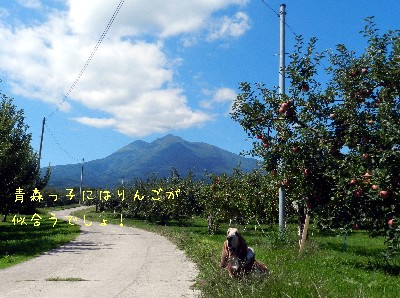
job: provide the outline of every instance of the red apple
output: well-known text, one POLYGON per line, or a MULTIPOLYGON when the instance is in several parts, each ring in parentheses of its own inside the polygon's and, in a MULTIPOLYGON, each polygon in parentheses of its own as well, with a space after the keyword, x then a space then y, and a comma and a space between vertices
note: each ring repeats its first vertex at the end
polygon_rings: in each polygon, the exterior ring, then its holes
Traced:
POLYGON ((367 179, 371 177, 372 175, 368 172, 367 172, 362 176, 367 179))
POLYGON ((380 191, 379 195, 383 198, 385 199, 386 198, 389 196, 389 192, 387 190, 383 190, 381 191, 380 191))
POLYGON ((353 178, 350 182, 350 185, 355 185, 356 184, 356 180, 354 179, 353 178))
POLYGON ((300 148, 296 146, 293 146, 291 149, 291 150, 293 153, 297 153, 300 152, 300 148))
POLYGON ((289 104, 286 102, 285 102, 281 104, 280 108, 285 110, 285 111, 289 108, 289 104))
POLYGON ((310 174, 310 170, 307 168, 306 167, 303 171, 305 177, 309 176, 310 174))
POLYGON ((368 124, 373 125, 374 123, 374 119, 373 121, 372 119, 368 121, 368 124))
POLYGON ((363 74, 363 75, 367 73, 368 71, 368 69, 366 68, 362 68, 361 70, 361 74, 363 74))
POLYGON ((331 113, 330 116, 331 119, 334 119, 335 118, 335 114, 333 113, 331 113))
POLYGON ((301 90, 303 92, 308 92, 309 90, 309 85, 305 83, 303 85, 302 83, 301 90))
POLYGON ((395 224, 395 220, 394 219, 390 219, 388 222, 388 225, 392 225, 391 226, 395 224))
POLYGON ((288 179, 285 179, 282 181, 282 185, 287 186, 289 185, 289 183, 288 179))
POLYGON ((267 143, 263 143, 263 147, 266 148, 268 148, 269 144, 267 143))
POLYGON ((352 229, 355 230, 359 230, 360 228, 361 227, 357 224, 353 224, 352 229))
POLYGON ((279 108, 278 111, 279 114, 283 114, 287 111, 285 109, 281 108, 279 108))
POLYGON ((365 160, 366 159, 368 158, 368 154, 367 153, 363 153, 362 156, 365 160))
POLYGON ((355 77, 357 75, 357 71, 353 69, 349 72, 349 74, 351 77, 355 77))
POLYGON ((363 193, 364 192, 360 189, 358 189, 354 191, 353 194, 354 196, 358 197, 362 197, 363 193))
POLYGON ((255 137, 258 139, 262 139, 263 137, 263 136, 259 134, 255 137))
POLYGON ((378 190, 379 186, 378 188, 378 185, 372 185, 371 189, 372 188, 374 190, 378 190))

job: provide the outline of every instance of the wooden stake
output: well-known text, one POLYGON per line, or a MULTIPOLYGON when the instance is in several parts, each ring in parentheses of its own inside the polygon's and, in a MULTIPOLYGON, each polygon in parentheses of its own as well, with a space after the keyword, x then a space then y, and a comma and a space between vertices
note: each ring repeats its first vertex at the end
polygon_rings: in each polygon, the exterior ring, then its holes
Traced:
POLYGON ((303 229, 301 242, 300 247, 300 252, 302 252, 304 248, 305 242, 307 238, 308 229, 310 218, 310 216, 307 212, 306 217, 304 227, 303 229))

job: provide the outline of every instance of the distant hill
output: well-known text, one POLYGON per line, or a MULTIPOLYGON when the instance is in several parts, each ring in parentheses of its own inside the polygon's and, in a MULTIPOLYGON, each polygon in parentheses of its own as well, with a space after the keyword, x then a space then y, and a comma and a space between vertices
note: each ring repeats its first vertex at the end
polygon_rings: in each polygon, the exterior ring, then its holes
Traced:
MULTIPOLYGON (((87 187, 113 187, 121 182, 122 177, 126 182, 137 178, 143 178, 150 174, 155 174, 159 177, 164 177, 169 175, 173 167, 183 176, 187 175, 190 169, 197 178, 202 178, 206 170, 209 173, 232 173, 233 169, 238 166, 245 171, 250 171, 257 167, 257 160, 250 158, 246 158, 211 145, 199 142, 188 142, 179 137, 171 135, 168 135, 149 143, 142 141, 136 141, 122 148, 105 158, 86 162, 84 165, 84 174, 83 185, 87 187)), ((52 167, 52 174, 48 185, 62 188, 78 186, 80 183, 81 164, 71 164, 69 165, 61 165, 52 167)))

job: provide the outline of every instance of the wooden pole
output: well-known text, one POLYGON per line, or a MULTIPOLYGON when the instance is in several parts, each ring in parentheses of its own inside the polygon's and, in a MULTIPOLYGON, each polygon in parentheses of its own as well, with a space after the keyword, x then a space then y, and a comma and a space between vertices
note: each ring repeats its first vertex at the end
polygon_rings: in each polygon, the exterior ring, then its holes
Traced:
POLYGON ((302 237, 300 245, 300 252, 302 252, 304 248, 307 237, 309 223, 310 219, 310 216, 307 212, 305 222, 302 234, 302 237))
POLYGON ((80 205, 82 201, 83 203, 82 196, 82 192, 83 176, 83 170, 84 162, 84 158, 82 158, 81 170, 80 185, 80 192, 79 203, 80 205))
POLYGON ((43 139, 44 133, 45 119, 47 118, 43 118, 42 127, 40 143, 39 153, 38 156, 37 173, 37 177, 36 184, 38 184, 40 180, 40 165, 42 150, 43 139))

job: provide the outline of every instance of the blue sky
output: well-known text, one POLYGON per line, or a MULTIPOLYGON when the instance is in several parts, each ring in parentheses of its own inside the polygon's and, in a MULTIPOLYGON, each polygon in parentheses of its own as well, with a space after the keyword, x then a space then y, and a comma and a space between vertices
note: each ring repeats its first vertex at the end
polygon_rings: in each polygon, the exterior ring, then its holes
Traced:
POLYGON ((26 121, 33 136, 32 145, 35 150, 39 149, 42 118, 46 119, 41 166, 77 163, 83 158, 87 161, 104 157, 135 140, 151 141, 170 133, 191 141, 205 142, 236 153, 250 148, 251 144, 242 128, 230 118, 229 111, 241 81, 262 82, 271 88, 278 84, 279 18, 272 10, 279 11, 280 3, 285 3, 287 12, 286 52, 292 52, 296 34, 303 35, 306 40, 314 36, 318 38, 317 49, 321 50, 333 48, 340 42, 359 53, 366 45, 359 31, 364 27, 364 17, 373 16, 381 32, 391 29, 400 29, 400 0, 379 1, 367 0, 304 1, 244 0, 146 0, 126 0, 101 45, 73 90, 68 93, 121 0, 14 0, 0 0, 0 90, 14 99, 17 106, 25 111, 26 121))

